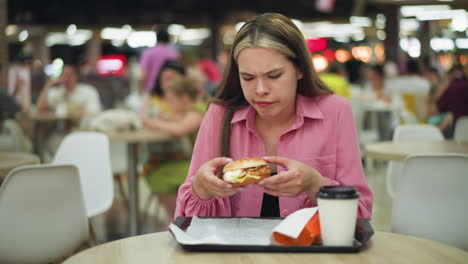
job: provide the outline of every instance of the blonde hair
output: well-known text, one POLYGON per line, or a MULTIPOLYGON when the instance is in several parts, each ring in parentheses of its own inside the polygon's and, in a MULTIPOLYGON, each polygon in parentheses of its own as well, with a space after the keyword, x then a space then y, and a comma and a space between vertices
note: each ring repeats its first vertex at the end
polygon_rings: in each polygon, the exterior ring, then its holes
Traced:
POLYGON ((258 47, 270 48, 284 55, 302 73, 303 78, 299 79, 297 85, 297 93, 309 97, 315 97, 324 94, 333 93, 324 84, 320 79, 313 66, 311 56, 301 32, 289 18, 279 13, 267 13, 257 15, 243 25, 234 39, 223 79, 215 97, 212 102, 220 104, 226 107, 227 109, 223 124, 221 139, 221 156, 229 156, 230 123, 233 113, 240 107, 248 104, 241 90, 237 60, 240 53, 247 48, 258 47))
POLYGON ((198 99, 199 95, 199 91, 198 87, 193 79, 187 77, 183 77, 181 78, 177 78, 171 81, 168 86, 168 92, 172 93, 177 97, 182 97, 183 95, 187 95, 191 100, 195 101, 198 99))

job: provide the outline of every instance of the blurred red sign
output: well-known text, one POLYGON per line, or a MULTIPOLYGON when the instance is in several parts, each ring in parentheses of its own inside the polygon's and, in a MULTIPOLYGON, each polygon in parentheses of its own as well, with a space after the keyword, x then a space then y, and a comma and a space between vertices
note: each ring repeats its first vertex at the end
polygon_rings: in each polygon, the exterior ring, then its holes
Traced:
POLYGON ((327 40, 324 38, 317 38, 315 39, 308 39, 306 40, 308 48, 311 53, 324 50, 327 48, 327 40))
POLYGON ((98 59, 96 64, 97 74, 101 76, 121 76, 124 72, 126 65, 126 58, 124 55, 118 54, 114 54, 116 55, 106 55, 102 56, 98 59))

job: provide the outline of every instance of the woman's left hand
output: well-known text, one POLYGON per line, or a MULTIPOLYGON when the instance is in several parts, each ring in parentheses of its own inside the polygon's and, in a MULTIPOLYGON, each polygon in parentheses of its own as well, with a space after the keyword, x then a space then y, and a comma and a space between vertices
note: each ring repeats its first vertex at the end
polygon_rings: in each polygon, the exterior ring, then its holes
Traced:
POLYGON ((328 181, 316 170, 308 165, 298 161, 282 157, 273 156, 263 158, 269 163, 276 164, 284 168, 284 171, 272 177, 266 178, 257 184, 264 187, 264 191, 269 194, 276 196, 295 197, 303 192, 307 193, 311 201, 315 201, 315 194, 321 186, 327 185, 328 181))

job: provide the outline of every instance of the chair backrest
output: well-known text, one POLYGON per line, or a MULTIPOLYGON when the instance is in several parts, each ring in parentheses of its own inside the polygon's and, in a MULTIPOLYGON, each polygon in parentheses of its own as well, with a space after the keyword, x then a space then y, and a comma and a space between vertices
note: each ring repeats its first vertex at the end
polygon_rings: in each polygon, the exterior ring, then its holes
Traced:
POLYGON ((109 140, 105 134, 94 132, 75 132, 66 136, 60 145, 54 157, 53 164, 72 164, 78 166, 86 207, 88 218, 104 212, 112 206, 113 198, 113 181, 110 158, 109 147, 109 140))
POLYGON ((408 125, 404 125, 398 126, 395 130, 394 136, 393 137, 393 141, 418 140, 444 140, 443 135, 438 128, 432 125, 412 124, 408 125))
POLYGON ((454 132, 454 139, 457 140, 464 141, 468 141, 468 116, 464 116, 459 118, 458 119, 456 122, 454 132))
POLYGON ((417 236, 445 243, 468 250, 468 212, 466 204, 468 200, 468 156, 460 154, 421 154, 411 156, 405 160, 403 170, 403 177, 400 178, 394 202, 392 220, 392 231, 399 233, 417 236))
MULTIPOLYGON (((409 125, 404 125, 398 126, 395 130, 393 137, 393 141, 401 141, 410 140, 414 141, 435 140, 443 140, 444 138, 441 132, 435 126, 429 125, 420 125, 413 124, 409 125)), ((398 181, 401 176, 403 163, 400 162, 390 161, 387 168, 386 183, 386 187, 388 195, 393 198, 395 195, 395 189, 398 181)))
POLYGON ((30 141, 24 134, 23 130, 20 126, 15 120, 11 119, 6 119, 0 126, 0 151, 23 152, 30 152, 32 149, 32 145, 30 141))
POLYGON ((77 168, 72 165, 52 165, 32 165, 19 167, 10 172, 0 189, 0 263, 44 263, 56 261, 70 253, 88 239, 88 219, 86 214, 84 200, 77 168))

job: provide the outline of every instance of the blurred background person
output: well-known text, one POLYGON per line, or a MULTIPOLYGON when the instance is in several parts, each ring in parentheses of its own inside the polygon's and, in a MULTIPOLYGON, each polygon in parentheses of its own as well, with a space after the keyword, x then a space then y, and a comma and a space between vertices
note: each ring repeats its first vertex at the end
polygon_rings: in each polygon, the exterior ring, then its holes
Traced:
POLYGON ((9 66, 8 73, 8 93, 13 96, 16 100, 22 107, 22 112, 29 114, 31 109, 31 73, 32 55, 20 53, 17 57, 14 63, 9 66))
POLYGON ((49 111, 58 112, 64 111, 65 113, 80 116, 97 113, 101 111, 102 107, 100 101, 99 95, 95 87, 88 84, 78 82, 79 74, 77 67, 72 65, 65 65, 59 78, 56 79, 52 78, 46 83, 42 90, 38 100, 37 107, 39 112, 45 112, 49 111), (65 110, 61 109, 65 107, 65 110))
POLYGON ((141 88, 143 91, 150 92, 155 85, 156 80, 159 74, 161 68, 167 60, 172 60, 179 59, 180 55, 178 51, 174 48, 169 45, 170 37, 168 32, 165 28, 161 28, 156 31, 157 43, 155 46, 147 49, 143 52, 140 58, 140 66, 141 70, 140 83, 141 88))
POLYGON ((320 75, 321 80, 332 90, 333 90, 335 94, 342 96, 348 99, 352 98, 351 97, 351 87, 349 83, 346 78, 346 72, 344 68, 341 64, 337 63, 333 63, 328 66, 327 72, 320 75))
POLYGON ((167 115, 172 115, 172 110, 165 100, 165 93, 168 89, 169 83, 174 80, 186 76, 186 69, 180 61, 176 60, 170 60, 165 62, 160 71, 155 83, 154 87, 150 90, 144 92, 143 100, 142 105, 140 109, 140 117, 145 120, 154 116, 158 114, 167 115))
POLYGON ((151 153, 144 167, 144 173, 147 177, 148 183, 153 194, 157 195, 158 199, 164 206, 166 210, 168 218, 167 224, 172 223, 174 215, 178 188, 184 181, 186 177, 190 163, 191 151, 196 138, 197 132, 202 120, 207 107, 205 103, 200 100, 199 89, 193 79, 184 77, 175 79, 170 82, 165 90, 165 100, 173 111, 173 115, 169 117, 158 115, 143 120, 144 126, 148 129, 152 130, 163 131, 177 137, 183 137, 187 136, 188 141, 178 140, 177 143, 182 144, 179 149, 173 148, 164 152, 155 153, 151 153))
POLYGON ((390 98, 385 97, 385 77, 384 68, 382 65, 376 64, 372 64, 367 67, 366 73, 367 85, 366 90, 367 90, 371 91, 374 96, 374 98, 378 100, 382 100, 388 102, 390 98))

